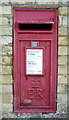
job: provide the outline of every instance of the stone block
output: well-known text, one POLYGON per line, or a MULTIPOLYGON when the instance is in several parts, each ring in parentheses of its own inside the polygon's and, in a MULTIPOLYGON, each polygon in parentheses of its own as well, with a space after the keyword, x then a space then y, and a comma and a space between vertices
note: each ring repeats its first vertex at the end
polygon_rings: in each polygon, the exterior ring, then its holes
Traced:
POLYGON ((12 27, 13 23, 13 19, 11 18, 9 21, 9 25, 11 25, 12 27))
POLYGON ((64 26, 68 26, 69 28, 69 16, 63 16, 63 24, 64 26))
POLYGON ((13 113, 11 112, 2 112, 2 117, 5 118, 12 118, 13 120, 14 116, 13 118, 13 113))
POLYGON ((0 45, 0 56, 2 56, 2 45, 0 45))
POLYGON ((2 64, 5 65, 12 65, 12 56, 2 56, 2 64))
POLYGON ((67 56, 59 56, 58 59, 58 65, 67 65, 67 56))
POLYGON ((0 75, 0 86, 2 83, 2 75, 0 75))
POLYGON ((9 103, 3 103, 2 106, 2 111, 11 112, 13 111, 13 105, 9 103))
POLYGON ((2 29, 2 35, 12 35, 12 27, 10 26, 3 26, 2 29))
POLYGON ((51 113, 45 114, 44 112, 43 117, 44 118, 50 118, 51 119, 52 117, 52 120, 56 120, 59 119, 57 120, 61 119, 62 120, 62 118, 67 118, 67 113, 63 112, 61 113, 56 111, 56 113, 51 113))
POLYGON ((2 25, 4 26, 5 25, 9 25, 9 21, 7 17, 2 17, 2 25))
POLYGON ((0 5, 0 13, 2 16, 2 5, 0 5))
POLYGON ((65 55, 69 54, 68 51, 67 46, 59 46, 58 49, 58 55, 65 55))
POLYGON ((2 85, 2 93, 12 93, 13 92, 13 88, 12 85, 2 85))
POLYGON ((0 104, 2 101, 2 93, 0 93, 0 104))
POLYGON ((0 120, 2 119, 2 111, 0 111, 0 120))
POLYGON ((2 17, 0 17, 0 25, 2 25, 2 17))
POLYGON ((67 66, 63 65, 62 66, 58 66, 58 74, 60 75, 63 74, 61 75, 66 75, 67 73, 67 66))
POLYGON ((69 40, 68 42, 69 37, 59 37, 58 40, 58 44, 61 45, 69 45, 69 40))
POLYGON ((58 78, 58 84, 65 84, 69 83, 69 82, 68 79, 69 81, 69 76, 65 75, 59 75, 58 78))
POLYGON ((4 45, 8 45, 10 42, 12 45, 12 36, 3 36, 2 39, 4 45))
POLYGON ((2 65, 0 63, 0 76, 2 73, 2 65))
POLYGON ((57 103, 57 111, 61 113, 63 112, 67 112, 67 104, 57 103))
POLYGON ((12 24, 12 19, 11 15, 7 15, 0 17, 0 25, 7 26, 11 26, 12 24))
POLYGON ((12 14, 11 10, 11 6, 6 5, 8 6, 4 5, 2 7, 2 14, 6 15, 7 14, 12 14))
POLYGON ((41 4, 56 4, 60 1, 58 0, 54 1, 56 0, 36 0, 36 3, 41 4))
POLYGON ((35 3, 35 0, 15 0, 17 1, 12 0, 9 2, 14 3, 24 4, 25 3, 26 4, 35 3))
POLYGON ((69 56, 67 56, 67 65, 69 65, 69 56))
POLYGON ((0 4, 4 3, 4 4, 9 2, 9 0, 0 0, 0 4))
POLYGON ((35 3, 35 0, 27 0, 23 1, 19 0, 22 2, 27 3, 35 3))
POLYGON ((2 55, 0 55, 0 64, 2 64, 2 55))
POLYGON ((12 55, 12 46, 3 45, 2 52, 3 55, 12 55))
POLYGON ((12 75, 3 75, 2 78, 2 84, 12 84, 13 80, 12 82, 12 75))
POLYGON ((5 74, 12 74, 12 66, 3 66, 3 67, 2 71, 3 69, 2 73, 5 74))
POLYGON ((1 40, 2 38, 2 43, 3 45, 7 45, 12 44, 12 36, 2 36, 1 40))
POLYGON ((12 103, 13 102, 13 98, 12 94, 2 94, 2 103, 12 103))
POLYGON ((62 94, 67 94, 69 90, 69 85, 63 84, 58 84, 57 89, 57 93, 62 94))
POLYGON ((3 33, 3 30, 1 25, 0 27, 0 35, 4 34, 3 33))
POLYGON ((60 0, 61 3, 64 4, 66 3, 66 6, 68 1, 69 0, 60 0))
POLYGON ((0 110, 2 113, 2 102, 0 102, 0 110))
POLYGON ((0 37, 0 46, 4 45, 3 44, 3 39, 1 35, 0 37))
POLYGON ((69 29, 69 28, 65 27, 59 27, 58 30, 58 34, 59 36, 64 35, 69 35, 69 31, 68 33, 69 29))
POLYGON ((0 95, 2 92, 2 85, 0 85, 0 95))
POLYGON ((69 7, 65 7, 61 6, 63 7, 59 7, 58 12, 59 15, 69 15, 69 7))

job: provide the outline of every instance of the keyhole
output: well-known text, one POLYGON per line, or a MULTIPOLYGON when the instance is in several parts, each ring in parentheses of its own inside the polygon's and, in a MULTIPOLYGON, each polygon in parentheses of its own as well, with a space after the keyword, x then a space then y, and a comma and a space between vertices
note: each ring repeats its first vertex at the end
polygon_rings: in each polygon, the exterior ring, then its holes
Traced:
POLYGON ((27 81, 27 77, 26 75, 26 79, 27 81))

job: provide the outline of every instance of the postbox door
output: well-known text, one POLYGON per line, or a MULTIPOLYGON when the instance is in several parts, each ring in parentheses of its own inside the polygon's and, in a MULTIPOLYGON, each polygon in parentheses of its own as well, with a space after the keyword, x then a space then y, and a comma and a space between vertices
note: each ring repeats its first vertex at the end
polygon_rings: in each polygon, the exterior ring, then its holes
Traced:
POLYGON ((50 59, 51 55, 51 45, 50 41, 42 41, 38 40, 34 41, 29 41, 31 40, 28 41, 24 40, 26 41, 21 41, 21 97, 20 95, 21 99, 21 105, 25 107, 29 107, 30 106, 31 108, 35 106, 40 107, 50 106, 50 78, 51 60, 50 62, 51 58, 50 59))

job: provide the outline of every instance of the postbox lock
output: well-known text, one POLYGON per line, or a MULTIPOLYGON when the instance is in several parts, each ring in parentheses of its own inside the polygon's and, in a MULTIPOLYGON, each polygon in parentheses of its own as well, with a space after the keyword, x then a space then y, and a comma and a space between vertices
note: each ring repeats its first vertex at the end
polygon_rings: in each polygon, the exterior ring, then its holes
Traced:
POLYGON ((38 45, 38 41, 32 41, 32 47, 37 47, 38 45))

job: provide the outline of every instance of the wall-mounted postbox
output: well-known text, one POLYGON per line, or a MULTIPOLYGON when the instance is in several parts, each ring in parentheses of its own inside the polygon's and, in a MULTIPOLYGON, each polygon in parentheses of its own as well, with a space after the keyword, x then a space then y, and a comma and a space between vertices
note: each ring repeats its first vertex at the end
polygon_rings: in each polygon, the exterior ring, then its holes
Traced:
POLYGON ((23 9, 15 8, 14 11, 14 112, 55 112, 56 110, 56 82, 57 64, 57 10, 55 9, 23 9))

